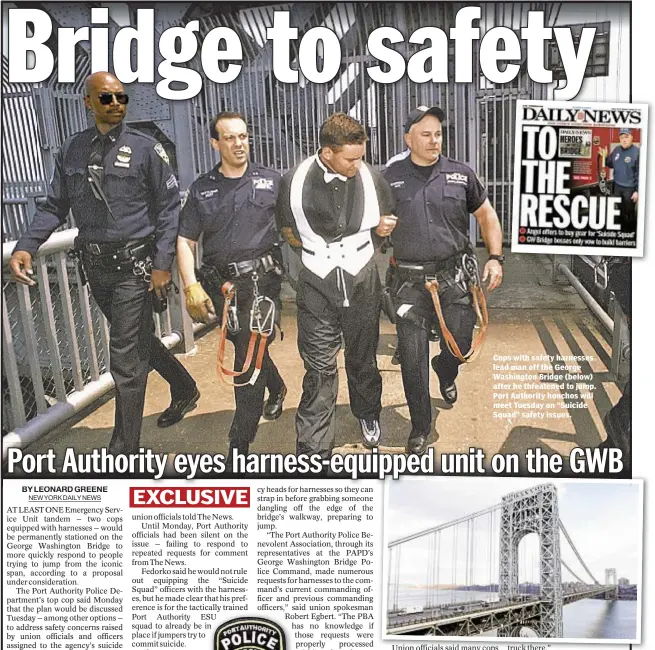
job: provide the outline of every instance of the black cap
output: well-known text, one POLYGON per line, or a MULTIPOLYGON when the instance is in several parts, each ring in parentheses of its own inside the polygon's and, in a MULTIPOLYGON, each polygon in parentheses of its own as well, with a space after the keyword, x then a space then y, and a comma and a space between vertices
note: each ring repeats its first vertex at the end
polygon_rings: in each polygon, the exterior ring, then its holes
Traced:
POLYGON ((445 114, 443 110, 437 106, 431 107, 421 106, 412 110, 408 115, 405 125, 405 134, 409 131, 412 125, 418 122, 427 115, 431 115, 437 118, 441 122, 443 123, 445 119, 445 114))

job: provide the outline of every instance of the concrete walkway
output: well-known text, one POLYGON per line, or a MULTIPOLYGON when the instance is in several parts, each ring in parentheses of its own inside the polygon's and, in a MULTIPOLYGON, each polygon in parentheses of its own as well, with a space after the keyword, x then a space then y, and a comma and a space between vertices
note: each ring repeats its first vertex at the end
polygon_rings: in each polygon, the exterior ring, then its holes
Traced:
MULTIPOLYGON (((572 447, 595 447, 606 437, 601 419, 621 395, 609 374, 611 347, 606 334, 570 286, 552 285, 548 258, 535 255, 510 255, 505 267, 505 283, 489 297, 490 323, 484 348, 476 360, 462 369, 458 380, 459 400, 453 408, 440 398, 436 377, 432 374, 432 396, 439 453, 468 452, 470 446, 481 448, 487 456, 500 452, 524 454, 527 449, 537 447, 567 456, 572 447), (494 355, 559 355, 593 355, 593 361, 580 363, 580 372, 592 375, 593 390, 579 400, 569 395, 563 402, 557 387, 543 382, 553 406, 550 419, 531 418, 532 410, 520 411, 513 417, 499 418, 498 413, 513 413, 514 409, 500 409, 492 375, 494 371, 494 355), (582 400, 587 408, 573 407, 582 400)), ((218 333, 216 328, 198 339, 194 353, 178 356, 196 379, 202 396, 197 407, 175 426, 165 429, 156 428, 157 415, 170 403, 166 383, 155 372, 149 377, 141 443, 159 453, 228 452, 227 436, 234 409, 232 389, 219 382, 215 371, 218 333)), ((304 369, 297 350, 296 310, 291 289, 287 292, 283 314, 284 341, 275 341, 270 351, 289 388, 282 417, 273 423, 262 420, 252 452, 295 452, 294 418, 300 398, 304 369)), ((402 453, 410 428, 399 366, 391 364, 395 346, 395 327, 382 317, 378 362, 383 377, 382 446, 388 450, 402 453)), ((109 395, 99 407, 52 432, 31 446, 29 452, 38 453, 53 447, 59 456, 66 446, 83 452, 107 445, 113 425, 114 401, 109 395)), ((338 397, 336 445, 343 451, 365 452, 359 442, 359 426, 349 409, 342 353, 339 362, 340 388, 338 397)), ((435 355, 439 344, 432 344, 435 355)))

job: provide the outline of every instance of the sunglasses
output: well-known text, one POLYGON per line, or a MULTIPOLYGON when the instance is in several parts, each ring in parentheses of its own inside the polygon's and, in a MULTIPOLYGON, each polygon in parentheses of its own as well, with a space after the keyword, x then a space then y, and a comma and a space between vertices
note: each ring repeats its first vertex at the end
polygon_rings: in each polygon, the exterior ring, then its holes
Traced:
POLYGON ((129 98, 127 94, 122 92, 120 93, 103 92, 98 94, 98 99, 101 105, 110 105, 115 98, 118 103, 122 105, 128 105, 129 98))

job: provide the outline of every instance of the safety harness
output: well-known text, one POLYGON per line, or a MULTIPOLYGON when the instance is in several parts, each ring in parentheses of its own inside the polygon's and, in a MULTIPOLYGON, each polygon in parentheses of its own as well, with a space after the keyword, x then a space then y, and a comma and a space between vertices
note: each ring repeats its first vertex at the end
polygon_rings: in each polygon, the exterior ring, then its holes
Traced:
POLYGON ((478 330, 469 350, 466 354, 462 353, 454 337, 446 325, 439 297, 439 283, 436 276, 425 276, 425 288, 429 291, 439 321, 444 341, 452 355, 464 363, 471 362, 482 348, 489 320, 486 299, 482 285, 476 256, 465 253, 461 260, 461 269, 473 298, 473 303, 477 318, 477 326, 478 330))
POLYGON ((253 284, 253 302, 250 310, 249 327, 251 333, 246 356, 242 369, 238 371, 229 369, 224 365, 225 348, 228 332, 233 335, 237 334, 241 329, 237 313, 237 291, 235 285, 229 281, 225 282, 221 288, 224 299, 223 311, 217 357, 217 372, 220 379, 225 383, 231 386, 237 387, 255 384, 260 373, 268 339, 274 331, 276 307, 274 301, 259 292, 258 282, 259 276, 255 271, 251 276, 253 284), (240 382, 235 380, 249 371, 255 357, 255 366, 249 380, 240 382))

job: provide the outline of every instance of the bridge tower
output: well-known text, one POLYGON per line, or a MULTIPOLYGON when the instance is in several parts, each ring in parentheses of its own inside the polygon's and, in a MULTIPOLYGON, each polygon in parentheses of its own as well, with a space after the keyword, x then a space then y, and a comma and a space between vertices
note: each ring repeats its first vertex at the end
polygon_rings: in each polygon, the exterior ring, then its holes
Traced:
MULTIPOLYGON (((519 571, 518 566, 518 550, 521 539, 531 533, 537 533, 540 541, 541 615, 538 623, 531 622, 530 625, 540 638, 555 638, 563 636, 561 570, 558 503, 556 487, 552 484, 545 484, 524 490, 513 492, 503 497, 500 538, 500 574, 499 597, 504 600, 518 596, 519 571)), ((504 635, 513 636, 518 635, 518 630, 504 630, 504 635)))
POLYGON ((610 568, 605 570, 605 585, 614 587, 614 590, 609 590, 605 592, 605 598, 608 600, 618 600, 618 586, 616 570, 615 568, 610 568))

